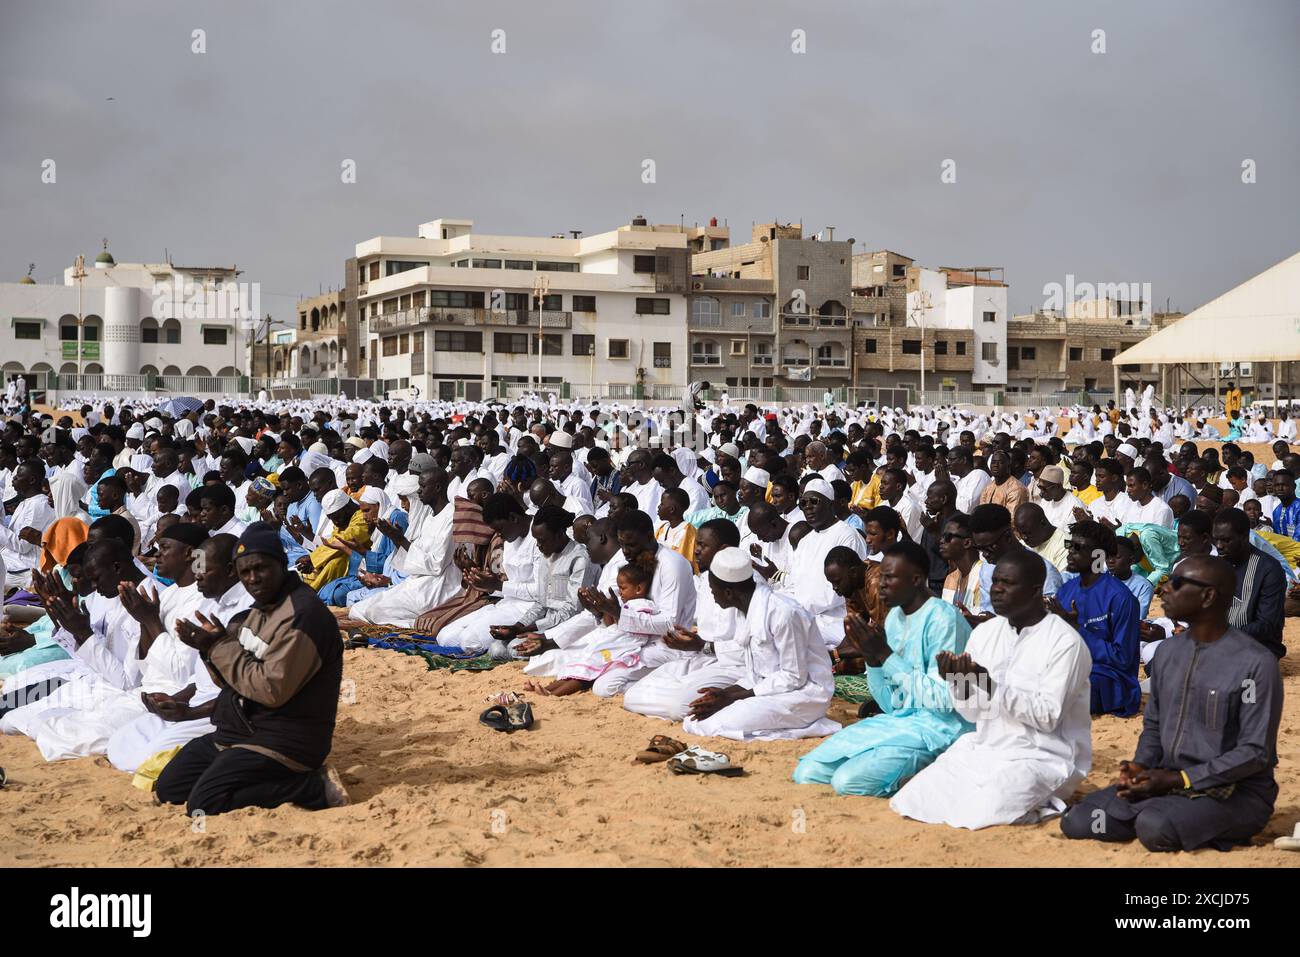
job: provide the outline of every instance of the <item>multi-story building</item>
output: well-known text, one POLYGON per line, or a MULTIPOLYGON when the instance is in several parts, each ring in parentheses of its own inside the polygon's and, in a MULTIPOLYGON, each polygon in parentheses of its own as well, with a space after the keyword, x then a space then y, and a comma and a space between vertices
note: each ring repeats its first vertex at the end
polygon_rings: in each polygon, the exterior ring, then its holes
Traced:
MULTIPOLYGON (((1053 392, 1086 393, 1108 398, 1114 387, 1113 359, 1117 354, 1148 337, 1155 327, 1151 321, 1110 317, 1104 310, 1078 309, 1079 318, 1063 318, 1043 313, 1015 316, 1007 325, 1007 391, 1039 393, 1053 392)), ((1150 367, 1122 366, 1120 370, 1120 388, 1142 389, 1145 384, 1159 382, 1159 372, 1150 367)))
POLYGON ((718 228, 652 225, 639 216, 629 224, 601 234, 537 237, 475 234, 472 220, 438 219, 420 226, 416 237, 376 237, 359 244, 345 268, 347 282, 340 305, 342 366, 383 382, 388 391, 417 390, 426 397, 478 399, 502 394, 511 386, 553 387, 564 394, 673 395, 687 382, 686 300, 691 245, 726 239, 718 228))
POLYGON ((292 378, 333 378, 343 376, 347 366, 346 310, 343 290, 337 290, 299 301, 296 307, 297 319, 293 341, 294 348, 287 361, 284 374, 292 378))
POLYGON ((236 281, 241 272, 234 266, 179 266, 172 263, 116 263, 105 242, 103 250, 79 276, 75 266, 65 270, 62 284, 41 284, 28 277, 14 283, 0 283, 0 346, 5 360, 0 370, 6 380, 14 373, 28 373, 32 387, 58 387, 52 377, 84 375, 87 379, 61 382, 67 388, 143 388, 155 385, 157 376, 238 377, 244 361, 244 325, 251 322, 260 305, 256 290, 236 281))
POLYGON ((932 269, 915 266, 910 258, 886 251, 855 256, 854 315, 854 385, 922 390, 923 369, 925 391, 1001 391, 1006 383, 1007 286, 1000 268, 985 267, 932 269))
POLYGON ((696 253, 691 257, 690 328, 691 379, 707 378, 714 386, 841 387, 850 384, 852 333, 849 316, 852 269, 852 242, 804 238, 802 226, 767 223, 753 225, 750 243, 696 253))

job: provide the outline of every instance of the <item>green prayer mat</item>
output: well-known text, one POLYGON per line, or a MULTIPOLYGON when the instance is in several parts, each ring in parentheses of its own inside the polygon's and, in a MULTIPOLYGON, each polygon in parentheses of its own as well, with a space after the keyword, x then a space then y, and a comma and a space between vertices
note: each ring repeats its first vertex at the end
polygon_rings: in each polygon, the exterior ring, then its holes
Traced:
POLYGON ((834 677, 835 685, 834 697, 858 705, 874 700, 869 688, 867 676, 863 675, 838 675, 834 677))
POLYGON ((468 659, 454 659, 413 649, 385 649, 396 653, 420 657, 425 660, 429 670, 435 670, 444 669, 454 671, 464 670, 477 672, 491 670, 499 664, 505 663, 495 661, 486 653, 476 658, 468 659))

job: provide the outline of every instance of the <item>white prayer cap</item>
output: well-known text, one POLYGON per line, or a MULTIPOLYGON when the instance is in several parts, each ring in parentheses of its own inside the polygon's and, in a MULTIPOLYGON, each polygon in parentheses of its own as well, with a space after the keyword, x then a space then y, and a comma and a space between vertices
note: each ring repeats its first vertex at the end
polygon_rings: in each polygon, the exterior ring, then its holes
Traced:
POLYGON ((317 441, 309 446, 308 451, 314 453, 328 455, 329 450, 325 443, 321 441, 317 441))
POLYGON ((1048 465, 1040 473, 1039 482, 1048 482, 1058 484, 1063 484, 1065 480, 1064 470, 1059 465, 1048 465))
POLYGON ((332 489, 325 494, 322 498, 321 505, 322 513, 326 515, 330 515, 345 506, 349 498, 342 490, 336 489, 332 489))
POLYGON ((79 427, 71 429, 71 436, 74 442, 78 442, 83 438, 89 436, 89 429, 79 427))
POLYGON ((389 447, 386 441, 381 439, 376 441, 369 446, 369 451, 376 457, 386 461, 388 460, 388 453, 389 447))
POLYGON ((363 464, 374 456, 370 449, 362 447, 356 450, 352 456, 351 461, 358 464, 363 464))
POLYGON ((1124 455, 1136 459, 1138 455, 1138 450, 1132 445, 1127 443, 1123 443, 1116 450, 1116 455, 1124 455))
POLYGON ((368 504, 383 504, 385 497, 383 491, 379 487, 373 486, 366 486, 359 497, 360 502, 368 504))
POLYGON ((418 490, 419 484, 419 476, 413 473, 409 472, 398 475, 392 482, 391 487, 395 495, 409 496, 413 494, 418 490))
POLYGON ((262 432, 262 435, 258 438, 268 438, 277 444, 280 442, 280 436, 276 433, 269 431, 262 432))
POLYGON ((816 494, 834 502, 834 491, 830 483, 821 478, 810 480, 804 487, 804 494, 816 494))
POLYGON ((174 429, 175 434, 182 438, 188 438, 194 435, 196 430, 194 423, 185 417, 175 422, 174 429))
POLYGON ((131 458, 131 468, 135 471, 139 472, 143 474, 151 471, 153 464, 153 460, 152 456, 141 453, 136 453, 131 458))
POLYGON ((155 416, 145 420, 144 425, 149 428, 157 430, 162 428, 163 421, 155 416))
POLYGON ((751 466, 745 470, 742 477, 744 481, 748 482, 761 488, 766 489, 770 481, 770 475, 766 470, 751 466))
POLYGON ((366 448, 367 446, 365 440, 358 436, 351 436, 345 440, 345 444, 358 449, 366 448))
POLYGON ((256 442, 250 438, 242 436, 237 436, 233 439, 241 448, 245 454, 251 454, 256 442))
POLYGON ((753 576, 753 566, 749 555, 739 547, 726 547, 715 553, 710 564, 709 572, 723 582, 738 583, 751 580, 753 576))
POLYGON ((719 452, 730 457, 738 459, 740 455, 740 449, 735 443, 729 442, 720 446, 719 452))
POLYGON ((126 437, 129 439, 139 440, 143 440, 145 434, 143 425, 137 421, 129 427, 126 437))
POLYGON ((573 447, 573 436, 567 432, 558 429, 549 436, 548 444, 553 447, 557 448, 570 449, 573 447))
POLYGON ((706 448, 700 453, 700 457, 710 463, 716 463, 716 459, 717 457, 715 451, 711 448, 706 448))

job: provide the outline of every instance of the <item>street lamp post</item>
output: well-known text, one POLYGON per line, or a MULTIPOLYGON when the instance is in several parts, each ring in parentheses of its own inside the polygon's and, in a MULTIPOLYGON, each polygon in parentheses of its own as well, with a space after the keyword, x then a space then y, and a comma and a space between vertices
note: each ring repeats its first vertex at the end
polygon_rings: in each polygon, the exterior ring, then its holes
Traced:
POLYGON ((544 340, 543 325, 543 309, 545 298, 548 292, 550 283, 549 276, 543 274, 539 274, 534 277, 533 286, 533 295, 537 298, 538 308, 538 337, 537 344, 538 356, 537 389, 540 395, 542 384, 543 356, 543 344, 544 340))
POLYGON ((76 355, 77 362, 78 390, 82 387, 81 378, 83 370, 82 359, 84 318, 83 311, 83 282, 87 275, 84 266, 84 255, 78 255, 74 264, 73 278, 77 280, 78 286, 78 305, 76 355))
POLYGON ((920 375, 920 387, 922 403, 924 402, 925 388, 925 364, 924 360, 925 334, 925 314, 931 307, 929 293, 923 290, 917 293, 917 300, 911 316, 918 324, 921 330, 920 375))

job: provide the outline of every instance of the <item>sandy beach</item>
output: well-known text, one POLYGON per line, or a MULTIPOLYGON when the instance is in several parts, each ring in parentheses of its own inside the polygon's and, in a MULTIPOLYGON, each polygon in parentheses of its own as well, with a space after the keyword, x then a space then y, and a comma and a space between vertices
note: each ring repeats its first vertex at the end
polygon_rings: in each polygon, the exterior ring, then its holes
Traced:
MULTIPOLYGON (((0 760, 9 782, 0 793, 0 864, 30 866, 341 866, 680 865, 707 866, 1296 866, 1300 855, 1274 850, 1272 840, 1300 822, 1300 619, 1289 621, 1285 636, 1292 653, 1282 663, 1286 696, 1279 747, 1279 800, 1269 825, 1250 848, 1154 856, 1135 844, 1120 846, 1064 840, 1056 823, 970 832, 904 821, 881 799, 836 796, 829 787, 795 785, 789 778, 795 763, 816 741, 739 744, 712 738, 708 746, 726 752, 749 773, 743 777, 675 776, 662 765, 635 765, 631 758, 658 732, 692 743, 679 727, 624 711, 619 702, 586 695, 537 701, 534 730, 507 735, 477 723, 485 695, 501 690, 522 690, 525 680, 517 663, 482 673, 429 671, 422 659, 370 648, 346 652, 345 674, 355 703, 341 705, 331 762, 342 774, 355 802, 351 807, 319 812, 247 809, 204 820, 200 829, 178 808, 161 808, 101 757, 46 764, 30 739, 0 737, 0 760)), ((1082 792, 1108 784, 1134 748, 1142 720, 1105 717, 1093 722, 1093 770, 1082 792)), ((855 706, 835 700, 831 717, 854 721, 855 706)))

